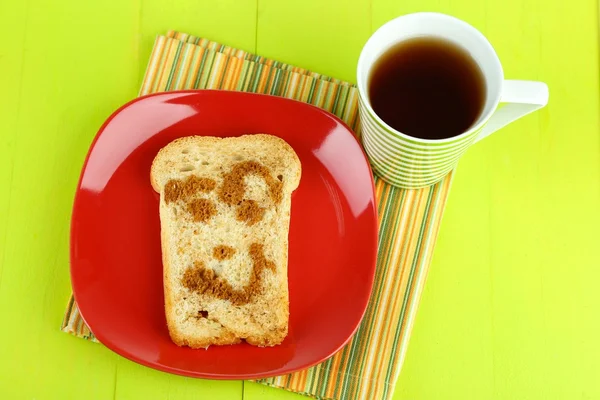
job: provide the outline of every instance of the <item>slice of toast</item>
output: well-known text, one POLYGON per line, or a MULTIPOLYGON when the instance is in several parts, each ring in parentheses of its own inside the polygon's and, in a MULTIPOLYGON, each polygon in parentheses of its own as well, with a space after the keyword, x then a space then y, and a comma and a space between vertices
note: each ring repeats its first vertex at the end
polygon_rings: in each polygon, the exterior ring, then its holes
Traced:
POLYGON ((229 138, 193 136, 175 140, 160 150, 151 166, 151 184, 160 195, 161 237, 166 321, 171 338, 176 345, 197 348, 238 343, 243 339, 255 346, 271 346, 281 343, 287 334, 289 312, 287 275, 288 253, 288 238, 292 192, 300 185, 301 165, 295 151, 283 140, 272 135, 255 134, 229 138))

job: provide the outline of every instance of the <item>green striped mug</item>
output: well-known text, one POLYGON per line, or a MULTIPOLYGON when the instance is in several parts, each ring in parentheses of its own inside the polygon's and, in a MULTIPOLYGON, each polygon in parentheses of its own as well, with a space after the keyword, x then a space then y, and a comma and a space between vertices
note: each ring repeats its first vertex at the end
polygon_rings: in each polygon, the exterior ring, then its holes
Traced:
POLYGON ((402 16, 387 22, 370 37, 362 50, 358 63, 357 78, 359 93, 359 111, 361 122, 363 145, 375 172, 383 179, 394 185, 405 188, 419 188, 437 183, 455 168, 460 158, 471 145, 517 119, 546 105, 548 101, 548 86, 543 82, 505 80, 499 58, 488 40, 477 30, 465 22, 447 15, 436 13, 415 13, 402 16), (460 46, 470 54, 482 71, 486 87, 486 96, 481 114, 468 130, 456 136, 438 140, 416 138, 395 130, 380 118, 372 108, 368 95, 370 72, 379 57, 391 47, 405 40, 424 36, 444 38, 460 46), (500 108, 499 103, 507 103, 500 108))

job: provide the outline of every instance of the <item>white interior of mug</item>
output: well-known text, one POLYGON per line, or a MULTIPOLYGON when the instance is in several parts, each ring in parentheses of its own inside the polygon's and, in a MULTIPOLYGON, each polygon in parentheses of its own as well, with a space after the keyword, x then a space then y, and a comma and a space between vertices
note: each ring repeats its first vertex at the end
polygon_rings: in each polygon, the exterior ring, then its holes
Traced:
POLYGON ((389 129, 414 141, 442 143, 455 140, 481 127, 493 113, 499 102, 502 90, 503 72, 500 62, 493 48, 487 39, 475 28, 463 21, 447 15, 436 13, 415 13, 402 16, 388 22, 381 27, 369 38, 360 55, 357 72, 357 81, 360 94, 373 117, 389 129), (439 139, 433 140, 416 138, 395 130, 378 117, 372 108, 368 95, 368 83, 371 70, 376 60, 392 46, 404 40, 424 36, 439 37, 451 41, 465 49, 477 63, 484 75, 486 86, 486 101, 480 116, 470 129, 462 134, 445 139, 439 139))

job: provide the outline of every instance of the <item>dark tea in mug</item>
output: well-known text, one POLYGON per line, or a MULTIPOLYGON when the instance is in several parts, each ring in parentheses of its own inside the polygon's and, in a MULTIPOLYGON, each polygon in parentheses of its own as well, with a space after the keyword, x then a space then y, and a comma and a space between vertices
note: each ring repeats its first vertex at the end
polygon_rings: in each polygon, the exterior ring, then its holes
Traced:
POLYGON ((431 36, 413 38, 400 42, 389 49, 373 64, 368 81, 368 92, 372 108, 379 117, 395 130, 416 138, 427 139, 445 139, 459 135, 470 129, 482 113, 486 97, 486 86, 483 74, 476 62, 466 50, 446 39, 431 36))

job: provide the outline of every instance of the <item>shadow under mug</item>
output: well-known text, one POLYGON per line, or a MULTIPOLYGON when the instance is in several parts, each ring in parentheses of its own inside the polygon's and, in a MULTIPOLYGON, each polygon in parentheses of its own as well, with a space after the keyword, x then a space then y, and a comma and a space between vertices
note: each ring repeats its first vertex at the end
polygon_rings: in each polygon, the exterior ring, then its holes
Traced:
POLYGON ((375 173, 391 184, 405 188, 419 188, 437 183, 455 168, 460 158, 471 145, 519 118, 545 106, 549 95, 547 86, 544 82, 505 80, 500 60, 488 40, 475 28, 463 21, 444 14, 424 12, 404 15, 386 23, 371 36, 363 48, 358 62, 357 77, 359 96, 359 112, 361 120, 363 144, 375 173), (370 103, 368 87, 370 72, 379 57, 391 47, 405 40, 422 36, 438 37, 451 41, 468 51, 480 68, 484 77, 487 93, 482 113, 470 129, 457 136, 436 140, 412 137, 396 130, 384 122, 374 111, 370 103), (499 103, 508 103, 499 108, 499 103))

